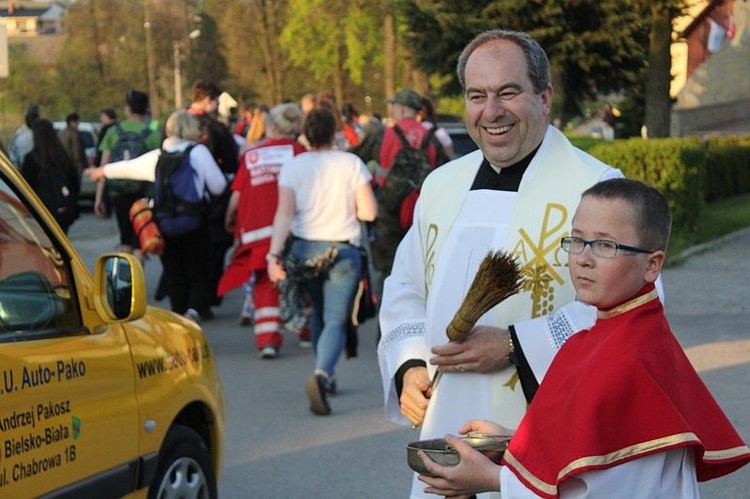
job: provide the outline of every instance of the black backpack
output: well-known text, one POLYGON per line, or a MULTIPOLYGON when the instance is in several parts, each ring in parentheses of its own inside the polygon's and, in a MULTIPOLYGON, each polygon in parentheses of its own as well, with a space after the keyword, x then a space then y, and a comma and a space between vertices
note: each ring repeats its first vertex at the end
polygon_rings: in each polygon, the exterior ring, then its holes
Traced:
POLYGON ((193 145, 180 152, 167 152, 162 150, 155 169, 154 196, 153 212, 157 223, 163 235, 172 237, 182 235, 198 229, 204 221, 204 214, 206 205, 203 195, 203 190, 197 190, 194 181, 195 173, 190 162, 190 153, 193 145))
MULTIPOLYGON (((148 125, 144 125, 143 129, 139 132, 129 131, 124 130, 119 122, 112 126, 118 138, 111 151, 110 162, 114 162, 123 160, 136 158, 149 150, 146 144, 146 140, 153 132, 148 125)), ((121 195, 141 196, 147 196, 150 186, 148 182, 125 179, 110 179, 106 181, 109 197, 115 197, 121 195)))
POLYGON ((434 126, 428 132, 419 148, 412 147, 400 127, 396 125, 393 129, 401 143, 401 148, 396 155, 392 167, 386 171, 385 183, 377 192, 378 215, 375 225, 375 240, 372 244, 374 266, 380 271, 389 273, 397 246, 411 225, 415 205, 423 182, 432 167, 427 158, 427 148, 432 142, 437 149, 441 147, 433 139, 436 130, 434 126))
POLYGON ((117 135, 118 139, 111 152, 110 162, 112 162, 135 158, 141 155, 149 150, 146 144, 146 140, 152 132, 148 125, 144 125, 144 128, 139 132, 129 131, 125 131, 122 127, 120 123, 116 123, 113 127, 117 135))
POLYGON ((412 147, 400 127, 396 125, 393 130, 401 142, 401 147, 393 161, 393 165, 387 172, 385 183, 378 194, 378 213, 386 213, 391 217, 397 219, 404 232, 410 227, 416 201, 425 178, 432 168, 432 166, 427 158, 427 150, 435 134, 435 127, 429 129, 419 148, 412 147))

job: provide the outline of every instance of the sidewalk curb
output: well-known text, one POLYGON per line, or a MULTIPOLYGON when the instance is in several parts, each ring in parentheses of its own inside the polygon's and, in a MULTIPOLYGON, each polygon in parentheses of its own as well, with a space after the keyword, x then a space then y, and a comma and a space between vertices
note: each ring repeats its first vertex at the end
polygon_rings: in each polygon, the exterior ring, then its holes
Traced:
POLYGON ((713 240, 690 247, 683 251, 671 260, 671 265, 676 265, 682 263, 691 257, 713 249, 744 235, 750 232, 750 227, 747 227, 713 240))

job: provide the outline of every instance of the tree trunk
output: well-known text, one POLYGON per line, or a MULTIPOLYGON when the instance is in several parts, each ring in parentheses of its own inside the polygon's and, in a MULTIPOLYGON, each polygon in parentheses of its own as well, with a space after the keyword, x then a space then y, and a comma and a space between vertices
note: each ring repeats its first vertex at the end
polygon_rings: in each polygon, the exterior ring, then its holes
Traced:
POLYGON ((269 41, 269 52, 272 56, 269 71, 272 75, 273 86, 271 94, 272 97, 271 106, 281 102, 283 98, 283 82, 282 59, 279 44, 279 39, 281 31, 279 24, 278 2, 267 2, 265 7, 267 10, 269 41))
POLYGON ((343 87, 344 83, 343 74, 343 59, 339 56, 332 68, 333 87, 334 97, 339 105, 344 101, 344 94, 343 87))
POLYGON ((91 2, 89 5, 90 22, 92 23, 92 27, 95 50, 95 62, 100 78, 104 80, 105 74, 104 63, 101 56, 100 49, 102 42, 99 30, 98 19, 96 13, 95 3, 91 2))
POLYGON ((384 88, 386 99, 392 98, 395 94, 395 80, 396 66, 394 20, 393 21, 392 9, 388 9, 384 19, 384 42, 385 56, 384 79, 384 88))
POLYGON ((269 8, 273 8, 266 1, 259 2, 258 15, 256 26, 258 45, 261 50, 263 62, 263 67, 266 84, 264 94, 266 102, 275 103, 276 95, 279 92, 276 87, 274 63, 271 45, 271 34, 269 28, 269 8))
POLYGON ((648 73, 646 85, 646 124, 648 137, 670 137, 670 124, 671 102, 669 92, 671 76, 670 72, 671 64, 671 55, 670 51, 672 28, 672 21, 668 1, 654 1, 651 10, 651 26, 649 38, 648 67, 648 73))
POLYGON ((151 114, 153 118, 158 120, 160 117, 160 110, 158 94, 156 90, 156 56, 154 48, 153 33, 152 35, 153 26, 151 22, 150 11, 150 0, 145 0, 144 5, 145 29, 147 61, 147 69, 148 76, 150 104, 151 114))

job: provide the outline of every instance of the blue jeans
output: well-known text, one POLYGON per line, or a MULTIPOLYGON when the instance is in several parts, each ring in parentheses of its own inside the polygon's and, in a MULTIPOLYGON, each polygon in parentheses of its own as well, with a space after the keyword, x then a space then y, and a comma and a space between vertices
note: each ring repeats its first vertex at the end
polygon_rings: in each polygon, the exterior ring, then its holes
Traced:
POLYGON ((319 276, 302 284, 309 294, 312 304, 312 313, 310 326, 312 342, 316 357, 316 368, 325 371, 331 378, 335 373, 335 367, 345 346, 347 326, 349 322, 354 298, 361 274, 361 265, 359 249, 349 244, 295 239, 291 247, 291 253, 296 258, 302 260, 319 256, 332 244, 338 245, 338 255, 333 265, 319 276))

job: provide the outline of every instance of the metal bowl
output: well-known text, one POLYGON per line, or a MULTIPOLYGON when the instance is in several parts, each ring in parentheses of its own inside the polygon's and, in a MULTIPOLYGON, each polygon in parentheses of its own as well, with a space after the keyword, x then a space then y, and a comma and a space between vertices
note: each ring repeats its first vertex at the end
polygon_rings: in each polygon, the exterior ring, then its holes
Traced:
MULTIPOLYGON (((410 468, 420 474, 432 476, 426 469, 418 453, 422 449, 433 461, 444 466, 456 466, 460 460, 460 455, 442 438, 412 442, 407 445, 407 458, 410 468)), ((491 435, 475 433, 471 433, 461 439, 497 464, 499 464, 510 441, 510 436, 491 435)))

